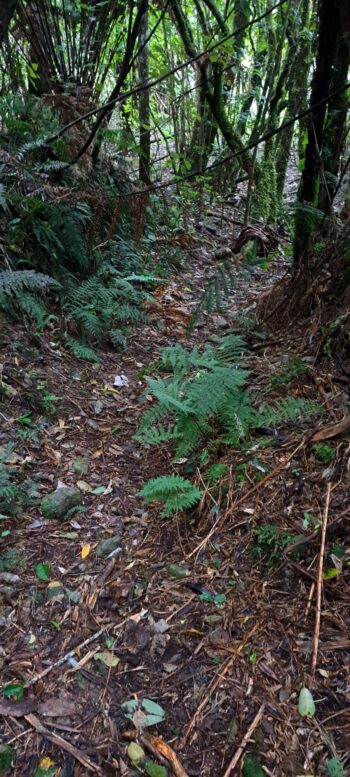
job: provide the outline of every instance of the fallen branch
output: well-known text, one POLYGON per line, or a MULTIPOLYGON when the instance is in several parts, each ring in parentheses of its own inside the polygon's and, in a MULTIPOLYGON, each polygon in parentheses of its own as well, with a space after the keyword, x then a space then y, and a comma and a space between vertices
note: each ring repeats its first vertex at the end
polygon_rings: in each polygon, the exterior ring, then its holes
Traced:
POLYGON ((263 715, 265 708, 265 704, 263 703, 260 708, 252 723, 244 736, 239 746, 231 760, 223 776, 224 777, 229 777, 232 771, 235 767, 240 759, 250 739, 253 732, 258 725, 263 715))
POLYGON ((313 653, 311 667, 312 673, 315 673, 317 662, 319 642, 321 615, 321 605, 323 586, 323 572, 325 545, 331 492, 331 484, 329 483, 327 487, 326 501, 322 525, 321 544, 320 549, 318 570, 317 587, 316 610, 313 653))
POLYGON ((311 442, 322 441, 334 438, 340 435, 347 433, 350 429, 350 415, 346 416, 339 422, 323 428, 313 433, 309 440, 311 442))
POLYGON ((172 769, 176 777, 188 777, 187 773, 184 769, 177 756, 175 752, 164 740, 159 737, 154 737, 148 733, 146 738, 146 736, 143 737, 143 742, 146 742, 148 738, 150 742, 157 753, 162 755, 170 764, 172 769))
POLYGON ((42 736, 70 754, 85 767, 102 776, 103 774, 101 768, 70 743, 58 735, 50 732, 46 727, 42 725, 39 719, 34 714, 30 714, 24 716, 28 723, 42 736))

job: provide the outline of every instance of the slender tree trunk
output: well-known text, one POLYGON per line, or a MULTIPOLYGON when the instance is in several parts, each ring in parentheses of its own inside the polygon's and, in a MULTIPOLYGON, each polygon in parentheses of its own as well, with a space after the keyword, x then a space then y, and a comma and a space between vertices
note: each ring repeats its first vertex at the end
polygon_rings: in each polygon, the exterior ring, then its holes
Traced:
MULTIPOLYGON (((150 173, 150 92, 148 88, 139 93, 139 116, 140 138, 139 171, 140 180, 148 186, 151 184, 150 173)), ((148 47, 146 43, 148 32, 148 6, 143 16, 140 28, 139 39, 139 45, 141 49, 138 59, 138 66, 140 85, 145 84, 149 78, 148 55, 148 47)))
MULTIPOLYGON (((217 74, 213 89, 208 79, 208 68, 209 62, 205 55, 198 63, 201 76, 201 83, 203 92, 216 122, 230 150, 234 153, 240 153, 240 164, 250 178, 252 174, 252 166, 249 153, 243 151, 243 145, 239 136, 229 120, 226 112, 223 98, 222 81, 221 77, 217 74)), ((181 37, 183 41, 187 56, 192 57, 198 56, 190 28, 184 15, 179 0, 171 0, 171 4, 181 37)))

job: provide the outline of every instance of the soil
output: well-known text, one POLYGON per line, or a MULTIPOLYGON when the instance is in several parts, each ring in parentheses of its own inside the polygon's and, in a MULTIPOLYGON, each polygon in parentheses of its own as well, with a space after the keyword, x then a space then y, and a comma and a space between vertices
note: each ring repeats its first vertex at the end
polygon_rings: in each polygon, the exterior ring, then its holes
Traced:
MULTIPOLYGON (((151 699, 164 709, 165 719, 149 731, 159 734, 180 759, 168 774, 213 777, 242 774, 283 776, 322 775, 327 759, 346 756, 350 745, 349 530, 350 503, 347 467, 349 444, 345 433, 333 441, 337 473, 318 460, 309 439, 314 430, 312 422, 285 425, 274 445, 249 454, 258 462, 241 483, 233 477, 243 453, 231 449, 220 457, 231 466, 232 482, 224 509, 210 493, 198 509, 165 521, 158 506, 146 507, 138 493, 148 478, 175 471, 183 474, 183 463, 173 464, 169 447, 144 449, 133 439, 149 399, 144 393, 148 363, 156 361, 163 346, 176 343, 216 263, 215 252, 228 242, 226 233, 209 233, 203 227, 200 240, 182 248, 186 267, 159 293, 160 307, 150 311, 150 323, 131 337, 125 352, 101 351, 98 366, 75 360, 58 342, 3 320, 1 339, 2 380, 18 392, 11 398, 2 397, 0 445, 16 444, 9 460, 17 479, 32 495, 31 504, 24 504, 20 514, 1 521, 0 600, 2 688, 14 683, 24 686, 24 699, 1 698, 0 741, 13 747, 17 758, 6 774, 26 776, 56 773, 62 777, 86 775, 136 775, 126 751, 136 731, 121 705, 131 699, 151 699), (80 486, 84 507, 65 519, 44 521, 38 503, 59 484, 80 486), (273 526, 293 539, 304 534, 303 550, 280 547, 272 564, 257 528, 273 526), (300 717, 297 702, 302 686, 311 690, 317 711, 313 718, 300 717), (117 535, 115 552, 101 558, 101 541, 117 535), (328 517, 325 554, 320 553, 322 520, 328 517), (318 641, 316 596, 323 579, 318 641), (55 397, 44 411, 42 382, 55 397), (249 770, 248 754, 254 755, 262 769, 249 770), (127 386, 114 387, 115 376, 127 376, 127 386), (47 565, 44 581, 38 578, 37 564, 47 565), (328 569, 336 569, 334 578, 322 579, 328 569), (62 660, 71 650, 74 661, 62 660), (203 588, 214 595, 200 596, 203 588), (236 753, 236 765, 227 770, 236 753), (342 561, 335 555, 341 545, 342 561)), ((237 286, 230 305, 220 314, 203 314, 188 343, 201 345, 212 336, 238 330, 254 310, 256 300, 286 269, 286 260, 278 258, 265 270, 257 268, 246 277, 236 268, 237 286)), ((276 391, 317 399, 327 410, 318 430, 344 417, 348 403, 348 386, 333 364, 318 365, 310 355, 307 371, 276 391)), ((281 337, 248 329, 250 382, 256 392, 267 386, 270 377, 293 354, 307 353, 307 334, 297 327, 281 337)), ((149 755, 153 748, 141 734, 141 740, 149 755)))

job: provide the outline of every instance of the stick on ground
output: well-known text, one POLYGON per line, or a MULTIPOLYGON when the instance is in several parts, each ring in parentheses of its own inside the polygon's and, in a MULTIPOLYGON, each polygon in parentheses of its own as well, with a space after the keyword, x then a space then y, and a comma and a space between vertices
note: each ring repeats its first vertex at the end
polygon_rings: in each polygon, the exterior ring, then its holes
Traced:
POLYGON ((323 572, 324 560, 325 544, 327 528, 331 491, 331 484, 328 483, 327 488, 326 501, 322 526, 321 541, 318 570, 317 588, 316 607, 316 613, 314 635, 313 653, 311 667, 312 673, 315 673, 317 664, 319 641, 321 618, 321 606, 323 586, 323 572))
POLYGON ((263 715, 265 708, 265 704, 263 703, 260 708, 252 723, 244 736, 239 746, 231 760, 223 776, 224 777, 229 777, 235 767, 239 761, 250 739, 253 732, 258 725, 263 715))

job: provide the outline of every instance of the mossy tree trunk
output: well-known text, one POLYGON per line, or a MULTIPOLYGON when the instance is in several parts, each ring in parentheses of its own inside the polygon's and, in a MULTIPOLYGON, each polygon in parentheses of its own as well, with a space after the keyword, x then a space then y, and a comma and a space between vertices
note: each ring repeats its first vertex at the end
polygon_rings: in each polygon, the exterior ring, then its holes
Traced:
MULTIPOLYGON (((203 93, 218 127, 222 134, 231 152, 239 155, 240 164, 250 179, 253 171, 251 159, 249 153, 243 151, 243 144, 237 132, 232 125, 227 115, 224 102, 222 83, 222 77, 219 66, 213 64, 214 84, 208 79, 209 59, 206 54, 198 62, 199 71, 201 76, 201 85, 203 93)), ((198 53, 194 41, 191 28, 183 12, 179 0, 171 0, 171 5, 187 56, 191 58, 196 57, 198 53)))
MULTIPOLYGON (((290 33, 289 42, 294 51, 288 80, 286 84, 287 106, 284 121, 290 120, 307 105, 307 85, 311 55, 311 40, 308 29, 310 10, 309 0, 304 0, 301 19, 295 17, 290 33)), ((276 143, 277 200, 281 205, 288 165, 290 158, 291 150, 295 127, 291 125, 277 136, 276 143)))

